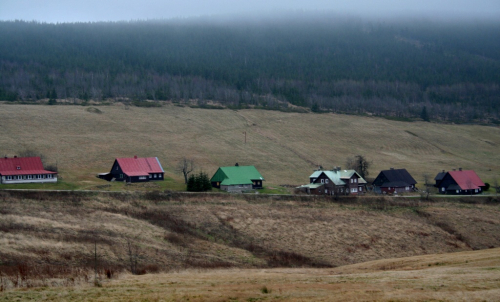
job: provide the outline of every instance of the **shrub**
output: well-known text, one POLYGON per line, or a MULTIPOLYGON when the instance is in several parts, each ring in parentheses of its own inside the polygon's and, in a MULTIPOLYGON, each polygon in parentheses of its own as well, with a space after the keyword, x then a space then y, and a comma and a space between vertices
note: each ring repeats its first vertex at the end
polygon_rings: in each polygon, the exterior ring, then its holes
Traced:
POLYGON ((197 175, 192 175, 188 178, 187 187, 187 191, 194 192, 202 192, 211 190, 212 187, 210 181, 207 174, 203 172, 201 172, 197 175))

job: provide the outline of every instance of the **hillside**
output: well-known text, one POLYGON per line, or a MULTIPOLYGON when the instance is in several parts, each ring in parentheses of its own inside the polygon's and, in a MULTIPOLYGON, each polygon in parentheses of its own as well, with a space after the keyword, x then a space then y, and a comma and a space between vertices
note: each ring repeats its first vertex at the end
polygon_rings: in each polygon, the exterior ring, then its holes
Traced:
POLYGON ((254 301, 387 301, 497 301, 500 291, 498 272, 500 267, 499 248, 480 251, 455 253, 383 260, 332 269, 235 269, 210 271, 190 270, 178 273, 160 274, 140 276, 123 276, 117 280, 105 281, 102 287, 79 286, 75 287, 26 289, 7 292, 0 296, 1 301, 69 301, 86 301, 90 300, 109 301, 254 301))
POLYGON ((500 123, 499 107, 500 38, 499 21, 483 20, 454 20, 443 21, 420 19, 361 19, 325 13, 301 13, 297 12, 273 17, 239 18, 235 20, 208 18, 185 20, 157 20, 149 21, 46 24, 34 22, 0 22, 0 100, 15 102, 52 102, 64 100, 76 103, 117 99, 127 102, 144 100, 206 103, 213 102, 232 108, 248 108, 285 109, 291 104, 319 111, 356 114, 362 113, 411 119, 420 118, 451 122, 500 123), (427 114, 421 115, 425 107, 427 114))
POLYGON ((347 157, 362 154, 371 161, 370 176, 375 177, 381 169, 406 168, 421 185, 425 173, 433 178, 438 172, 455 168, 474 169, 483 180, 492 184, 499 178, 500 164, 500 128, 475 125, 458 125, 417 122, 399 122, 380 118, 330 114, 307 114, 260 110, 211 110, 167 105, 156 108, 141 108, 117 103, 113 105, 95 107, 73 106, 0 105, 0 155, 13 156, 26 149, 35 150, 45 156, 46 163, 57 164, 62 182, 57 186, 44 185, 43 188, 65 188, 94 189, 110 184, 95 177, 96 173, 108 172, 115 157, 148 156, 157 156, 165 169, 167 180, 158 184, 149 184, 144 188, 139 185, 126 186, 115 183, 111 189, 147 189, 151 190, 182 189, 182 178, 175 170, 176 163, 183 157, 193 158, 199 168, 211 176, 219 166, 239 164, 256 166, 266 180, 263 185, 276 188, 280 185, 300 185, 306 183, 310 174, 320 165, 326 168, 344 165, 347 157), (243 132, 248 133, 245 145, 243 132))
MULTIPOLYGON (((3 288, 86 284, 93 278, 94 252, 97 251, 97 267, 100 278, 117 277, 124 272, 148 273, 181 271, 194 268, 210 268, 333 267, 381 259, 484 249, 500 246, 500 209, 497 202, 487 204, 455 203, 425 203, 400 199, 397 203, 379 199, 372 202, 350 200, 342 203, 277 200, 270 198, 240 199, 230 195, 210 196, 203 195, 181 196, 129 193, 44 193, 0 192, 0 275, 3 288)), ((373 270, 406 268, 417 264, 387 261, 372 265, 373 270)), ((443 257, 431 262, 431 266, 449 262, 443 257)), ((373 271, 363 264, 350 271, 373 271)), ((345 273, 350 270, 339 268, 338 273, 345 273)))

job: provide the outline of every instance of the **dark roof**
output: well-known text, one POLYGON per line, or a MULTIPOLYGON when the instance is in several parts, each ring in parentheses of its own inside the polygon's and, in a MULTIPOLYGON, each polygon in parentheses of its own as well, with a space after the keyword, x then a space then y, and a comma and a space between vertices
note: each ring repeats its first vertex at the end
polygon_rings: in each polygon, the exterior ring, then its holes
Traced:
POLYGON ((443 179, 446 174, 446 172, 442 172, 438 173, 434 179, 435 181, 439 181, 443 179))
POLYGON ((383 174, 387 180, 387 181, 382 184, 381 187, 404 187, 412 185, 414 185, 417 183, 415 180, 409 173, 406 169, 392 169, 388 170, 384 170, 379 173, 383 174))
POLYGON ((462 190, 477 189, 485 185, 478 176, 473 170, 463 170, 461 171, 452 171, 448 172, 457 184, 462 190))
POLYGON ((164 171, 157 157, 153 157, 143 158, 133 157, 135 158, 115 158, 121 168, 123 173, 129 176, 147 176, 151 173, 163 173, 164 171))
POLYGON ((0 158, 0 175, 21 175, 44 174, 57 174, 56 172, 48 171, 44 169, 43 164, 40 157, 16 157, 12 158, 0 158))

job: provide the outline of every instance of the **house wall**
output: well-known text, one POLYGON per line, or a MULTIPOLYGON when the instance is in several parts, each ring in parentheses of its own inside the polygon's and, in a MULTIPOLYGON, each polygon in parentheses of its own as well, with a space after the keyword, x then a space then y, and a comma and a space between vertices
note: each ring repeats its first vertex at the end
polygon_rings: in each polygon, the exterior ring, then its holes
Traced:
POLYGON ((374 192, 377 193, 391 194, 398 193, 405 193, 412 192, 414 188, 412 187, 414 186, 409 186, 407 187, 374 187, 374 192))
POLYGON ((252 188, 255 189, 262 189, 263 187, 263 181, 259 179, 257 180, 252 180, 252 188))
POLYGON ((363 193, 363 189, 360 193, 360 189, 359 178, 357 174, 353 174, 351 178, 349 179, 347 179, 343 180, 347 183, 346 186, 347 191, 348 189, 349 194, 356 195, 363 193))
POLYGON ((243 191, 247 191, 252 190, 252 184, 248 184, 246 185, 230 185, 232 186, 222 185, 221 184, 220 189, 230 192, 236 193, 240 193, 243 191))
POLYGON ((15 176, 16 178, 17 179, 9 179, 9 176, 1 176, 0 179, 0 183, 5 184, 12 184, 33 183, 57 183, 57 174, 37 174, 37 175, 31 175, 33 179, 29 179, 28 175, 19 175, 15 176), (38 175, 42 176, 42 178, 38 178, 38 175), (20 176, 22 178, 17 178, 20 176))

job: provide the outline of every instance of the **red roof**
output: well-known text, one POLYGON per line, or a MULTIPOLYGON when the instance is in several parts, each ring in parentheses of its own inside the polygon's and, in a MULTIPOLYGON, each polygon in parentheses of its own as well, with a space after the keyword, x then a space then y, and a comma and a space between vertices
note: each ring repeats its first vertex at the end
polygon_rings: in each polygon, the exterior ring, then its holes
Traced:
POLYGON ((448 172, 450 175, 460 187, 462 190, 479 189, 480 187, 484 187, 485 185, 478 176, 473 170, 464 170, 460 171, 452 171, 448 172))
POLYGON ((164 171, 157 157, 139 158, 135 157, 133 158, 117 158, 116 160, 124 173, 129 176, 146 176, 152 173, 163 173, 164 171))
POLYGON ((13 158, 0 158, 0 175, 22 175, 45 174, 57 174, 56 172, 48 171, 44 169, 43 164, 40 157, 22 157, 18 158, 17 157, 13 158))

